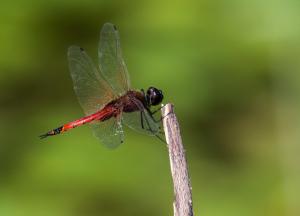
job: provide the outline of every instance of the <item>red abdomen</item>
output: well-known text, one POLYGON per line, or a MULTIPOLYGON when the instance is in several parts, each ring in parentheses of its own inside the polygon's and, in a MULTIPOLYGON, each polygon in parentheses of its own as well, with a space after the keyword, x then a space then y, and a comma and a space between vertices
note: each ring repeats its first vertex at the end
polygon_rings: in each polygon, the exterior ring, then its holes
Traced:
POLYGON ((100 110, 100 111, 85 117, 79 119, 68 123, 63 126, 62 131, 66 131, 68 130, 82 125, 96 120, 100 121, 104 121, 114 116, 115 110, 116 109, 112 106, 107 106, 100 110))

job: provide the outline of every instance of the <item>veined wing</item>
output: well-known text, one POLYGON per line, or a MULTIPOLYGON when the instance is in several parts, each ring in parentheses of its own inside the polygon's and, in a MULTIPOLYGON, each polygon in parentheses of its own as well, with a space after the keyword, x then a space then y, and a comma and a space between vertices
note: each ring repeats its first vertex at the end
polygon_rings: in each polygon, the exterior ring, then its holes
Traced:
POLYGON ((74 86, 74 90, 85 113, 87 115, 94 113, 100 110, 105 104, 109 102, 116 97, 116 96, 109 85, 101 76, 101 75, 86 52, 81 48, 77 46, 71 46, 68 50, 68 55, 69 65, 70 71, 74 86))
POLYGON ((94 134, 100 141, 103 144, 107 147, 113 149, 119 146, 124 140, 124 134, 122 126, 121 119, 121 114, 119 117, 115 118, 111 118, 107 120, 103 121, 95 121, 91 123, 91 126, 94 134))
POLYGON ((117 28, 113 24, 109 23, 105 23, 100 33, 100 40, 98 50, 99 65, 101 73, 107 82, 109 83, 111 87, 118 96, 125 94, 129 90, 130 86, 130 81, 126 66, 122 56, 122 53, 120 45, 120 39, 119 34, 117 28))

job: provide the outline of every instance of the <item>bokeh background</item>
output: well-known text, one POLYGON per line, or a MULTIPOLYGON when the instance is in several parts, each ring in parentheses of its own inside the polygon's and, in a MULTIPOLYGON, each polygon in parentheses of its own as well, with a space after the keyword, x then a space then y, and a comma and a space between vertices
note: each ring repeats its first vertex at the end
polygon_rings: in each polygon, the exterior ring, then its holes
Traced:
POLYGON ((1 2, 0 16, 0 216, 38 216, 151 215, 172 215, 173 191, 167 149, 159 140, 126 129, 125 144, 113 151, 102 146, 92 134, 88 126, 75 129, 63 135, 40 141, 38 135, 83 115, 74 93, 68 68, 66 52, 72 43, 84 47, 93 59, 97 60, 98 37, 101 26, 108 21, 117 25, 120 31, 122 48, 131 78, 132 86, 138 89, 154 85, 164 90, 165 101, 174 103, 180 124, 188 161, 193 190, 193 198, 195 215, 217 216, 233 215, 240 216, 292 216, 300 215, 300 161, 299 157, 300 125, 300 74, 300 2, 295 0, 213 1, 206 0, 166 1, 155 0, 149 1, 39 1, 35 0, 1 2))

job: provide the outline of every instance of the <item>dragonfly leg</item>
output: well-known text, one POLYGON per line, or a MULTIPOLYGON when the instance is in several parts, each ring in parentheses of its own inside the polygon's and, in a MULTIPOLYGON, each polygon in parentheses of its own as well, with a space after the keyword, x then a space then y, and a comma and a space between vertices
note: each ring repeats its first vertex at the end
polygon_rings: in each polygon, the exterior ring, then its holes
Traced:
POLYGON ((164 105, 157 109, 149 113, 153 114, 152 115, 159 111, 164 107, 167 105, 165 103, 164 105))
MULTIPOLYGON (((171 113, 166 114, 166 115, 159 118, 159 120, 156 120, 153 115, 152 115, 150 110, 146 109, 146 110, 149 114, 152 120, 156 123, 161 123, 164 118, 170 114, 171 113)), ((159 132, 160 134, 164 134, 163 130, 162 129, 160 125, 159 128, 160 131, 159 132)))
MULTIPOLYGON (((144 122, 143 117, 144 119, 143 114, 143 112, 142 111, 140 112, 141 116, 140 117, 141 121, 141 125, 142 129, 149 131, 153 133, 154 132, 150 129, 146 129, 144 126, 144 122)), ((159 132, 160 134, 164 134, 163 130, 162 132, 160 125, 159 128, 160 131, 159 132)))
POLYGON ((151 113, 149 113, 153 121, 157 123, 161 122, 164 118, 170 114, 171 113, 169 113, 164 116, 162 116, 157 120, 153 117, 153 113, 149 112, 151 113))
POLYGON ((154 113, 150 111, 152 110, 146 108, 146 110, 150 116, 152 120, 156 123, 160 123, 162 121, 163 117, 160 117, 157 121, 154 117, 153 114, 154 113))
POLYGON ((140 114, 141 124, 142 129, 144 129, 144 125, 143 116, 143 112, 141 110, 140 114))
MULTIPOLYGON (((151 127, 147 118, 145 117, 146 122, 149 129, 146 130, 148 130, 153 134, 161 141, 167 144, 166 141, 153 131, 151 127)), ((144 111, 141 111, 141 116, 143 120, 143 115, 145 115, 144 111)), ((142 127, 144 130, 143 124, 142 127)), ((142 119, 141 121, 143 121, 142 119)))

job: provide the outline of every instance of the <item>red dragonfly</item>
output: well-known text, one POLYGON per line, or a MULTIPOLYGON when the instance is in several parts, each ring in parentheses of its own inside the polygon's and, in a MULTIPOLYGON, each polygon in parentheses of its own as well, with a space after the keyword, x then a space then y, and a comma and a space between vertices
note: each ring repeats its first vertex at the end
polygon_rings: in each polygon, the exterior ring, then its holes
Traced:
POLYGON ((158 135, 160 132, 160 121, 156 121, 153 116, 156 111, 151 112, 150 107, 161 104, 163 97, 162 91, 154 87, 150 87, 145 93, 143 89, 140 91, 130 89, 130 81, 126 66, 123 59, 121 51, 119 35, 117 28, 112 23, 106 23, 102 28, 100 35, 100 40, 98 48, 98 52, 99 68, 95 67, 94 63, 84 50, 80 47, 76 46, 71 46, 68 50, 68 57, 70 70, 75 92, 84 111, 86 116, 77 120, 67 123, 40 136, 42 138, 59 134, 86 123, 90 123, 96 137, 105 145, 110 148, 114 148, 123 142, 124 138, 123 127, 123 123, 131 128, 149 135, 154 135, 161 139, 158 135))

